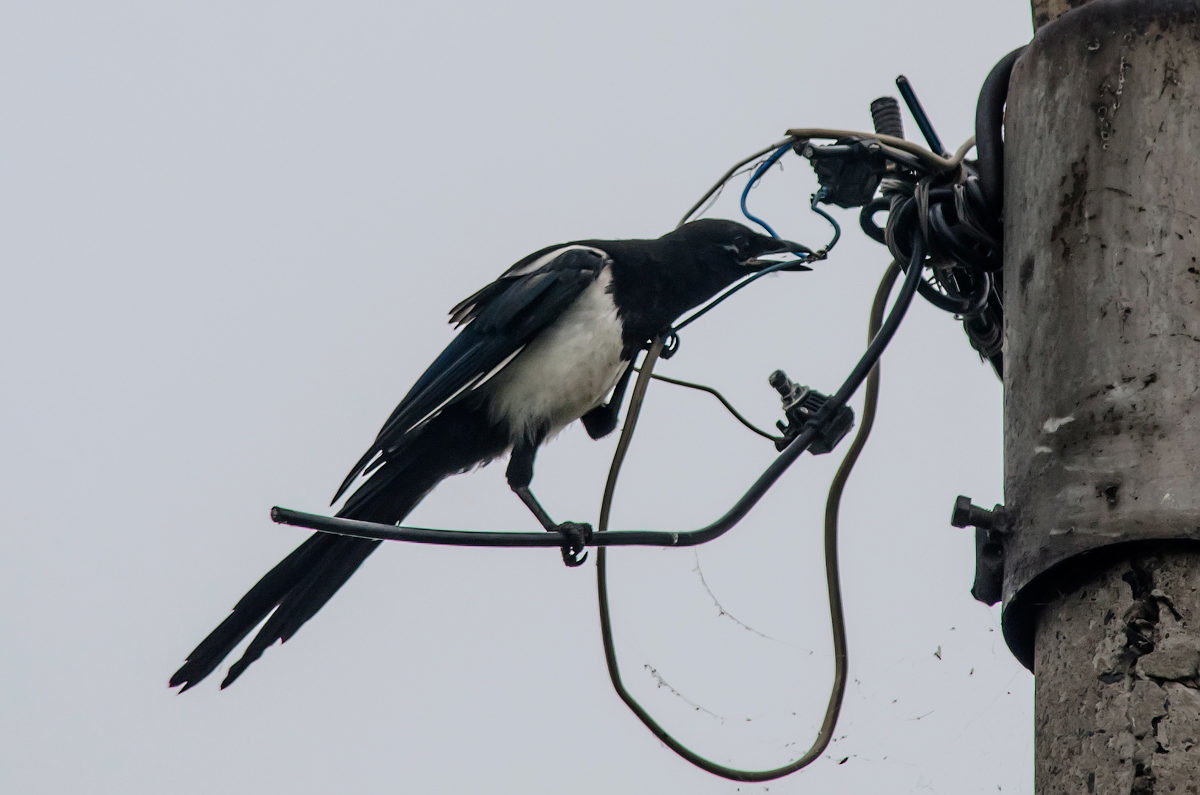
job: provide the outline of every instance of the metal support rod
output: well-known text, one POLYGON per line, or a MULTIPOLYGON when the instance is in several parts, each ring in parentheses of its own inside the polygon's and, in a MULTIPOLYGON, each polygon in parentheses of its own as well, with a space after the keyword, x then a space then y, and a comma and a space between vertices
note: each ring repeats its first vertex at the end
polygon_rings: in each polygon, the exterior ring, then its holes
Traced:
POLYGON ((1195 773, 1200 767, 1200 358, 1200 57, 1200 7, 1192 0, 1034 2, 1032 10, 1041 30, 1014 67, 1006 111, 1005 240, 1005 503, 1012 531, 1004 538, 1004 631, 1012 650, 1036 676, 1036 793, 1200 792, 1195 773))
MULTIPOLYGON (((575 541, 562 533, 552 531, 536 533, 448 530, 390 525, 300 512, 277 506, 271 509, 271 519, 277 523, 365 539, 404 541, 437 545, 507 547, 559 547, 575 541)), ((705 527, 684 532, 645 530, 612 531, 594 534, 582 544, 586 547, 619 546, 642 546, 687 547, 706 543, 726 533, 748 513, 786 470, 808 447, 817 436, 819 424, 814 424, 802 432, 784 451, 779 454, 739 500, 721 517, 705 527)), ((839 391, 841 405, 845 404, 854 390, 843 395, 846 389, 839 391)))

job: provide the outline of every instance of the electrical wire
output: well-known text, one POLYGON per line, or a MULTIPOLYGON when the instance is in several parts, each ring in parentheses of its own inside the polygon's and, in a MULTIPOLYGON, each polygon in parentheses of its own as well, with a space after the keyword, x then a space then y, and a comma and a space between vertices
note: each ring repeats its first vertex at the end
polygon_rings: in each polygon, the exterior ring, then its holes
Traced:
MULTIPOLYGON (((959 318, 972 345, 1001 378, 1003 371, 1002 335, 1003 321, 1002 278, 1002 242, 998 236, 1001 225, 985 198, 978 175, 973 166, 965 163, 957 172, 925 175, 896 173, 880 181, 881 196, 864 205, 860 213, 860 226, 870 237, 885 244, 901 262, 907 255, 907 242, 917 234, 929 244, 930 276, 920 286, 920 295, 936 307, 959 318), (887 210, 887 221, 883 229, 876 223, 873 216, 887 210)), ((966 144, 958 152, 967 151, 966 144)))
MULTIPOLYGON (((924 242, 919 237, 913 240, 912 253, 899 294, 879 330, 839 389, 831 396, 810 423, 766 468, 731 508, 709 525, 689 531, 622 530, 593 534, 583 545, 592 547, 634 546, 689 547, 709 542, 728 532, 747 514, 814 440, 820 427, 844 407, 861 384, 896 332, 920 284, 925 254, 924 242)), ((406 541, 439 545, 503 547, 559 547, 579 540, 556 531, 526 532, 498 532, 447 530, 383 524, 300 512, 276 506, 271 512, 272 519, 279 523, 365 539, 406 541)), ((648 381, 652 368, 644 361, 637 382, 648 381)), ((629 444, 623 429, 618 451, 629 444)), ((660 337, 654 345, 663 343, 660 337)))
MULTIPOLYGON (((879 386, 879 368, 877 357, 868 369, 861 424, 831 484, 826 504, 824 542, 827 587, 835 665, 834 679, 820 730, 809 749, 797 759, 785 765, 767 770, 744 770, 720 764, 691 750, 658 723, 624 685, 614 644, 607 580, 607 550, 602 546, 597 553, 597 596, 602 638, 610 680, 619 698, 657 738, 685 760, 709 773, 734 781, 761 782, 781 778, 807 766, 824 752, 832 738, 843 699, 848 670, 848 656, 837 552, 839 506, 846 482, 868 438, 875 419, 879 386)), ((598 525, 599 535, 606 534, 617 479, 633 434, 655 362, 662 349, 662 340, 657 340, 646 355, 632 396, 625 425, 613 458, 605 488, 598 525)), ((900 269, 894 261, 886 271, 877 291, 870 315, 868 337, 870 350, 883 335, 883 315, 887 300, 900 269)), ((910 264, 910 274, 889 320, 904 311, 915 290, 915 281, 911 274, 920 270, 919 264, 910 264)))
MULTIPOLYGON (((926 257, 926 223, 915 223, 913 200, 917 187, 903 179, 886 179, 881 187, 887 197, 888 220, 884 230, 878 229, 870 216, 885 208, 877 199, 865 206, 859 222, 868 235, 887 242, 896 260, 908 262, 905 281, 893 312, 886 319, 881 330, 837 393, 830 397, 812 422, 781 452, 735 504, 725 514, 705 527, 683 533, 645 530, 607 531, 602 538, 592 538, 587 546, 641 545, 670 547, 698 545, 719 537, 738 523, 815 438, 817 429, 841 409, 859 386, 897 328, 915 291, 923 287, 927 293, 932 288, 921 279, 926 257), (904 237, 912 239, 910 247, 899 244, 904 237)), ((276 522, 363 538, 449 545, 514 547, 558 547, 575 540, 557 532, 529 533, 464 531, 388 525, 311 514, 274 507, 271 516, 276 522)), ((808 128, 791 131, 799 138, 835 138, 857 135, 883 141, 897 150, 918 155, 921 160, 945 173, 960 167, 971 143, 964 144, 951 158, 943 158, 902 139, 822 128, 808 128)), ((677 342, 677 332, 756 279, 795 264, 790 262, 767 267, 726 291, 677 325, 669 334, 677 342)), ((767 153, 778 153, 786 141, 768 147, 740 161, 685 215, 684 220, 744 164, 767 153)), ((834 220, 822 212, 835 226, 831 247, 841 233, 834 220)), ((823 256, 829 247, 809 257, 823 256)), ((814 207, 821 196, 813 196, 814 207)))
POLYGON ((814 261, 817 257, 810 255, 795 260, 780 262, 766 267, 752 273, 719 294, 673 326, 672 332, 676 333, 700 318, 733 295, 759 279, 771 274, 794 267, 799 263, 814 261))
POLYGON ((778 239, 780 237, 768 223, 750 212, 747 206, 747 199, 750 191, 759 179, 786 153, 791 150, 791 141, 781 146, 756 169, 748 181, 740 197, 740 207, 744 216, 764 229, 770 237, 778 239))
POLYGON ((814 139, 837 140, 844 138, 858 138, 877 141, 886 148, 914 156, 933 172, 953 171, 960 166, 969 148, 961 149, 951 156, 937 155, 926 148, 905 139, 883 134, 831 128, 796 128, 787 130, 787 135, 797 144, 804 143, 814 139))
MULTIPOLYGON (((797 259, 779 262, 752 273, 714 297, 673 326, 672 333, 676 335, 681 330, 703 316, 737 292, 743 289, 753 282, 770 274, 793 268, 799 263, 812 262, 825 259, 839 240, 841 233, 840 226, 836 220, 817 206, 818 197, 814 195, 810 206, 813 211, 829 222, 833 230, 832 238, 823 248, 797 259)), ((774 235, 773 230, 763 222, 759 222, 774 235)), ((787 146, 777 150, 776 154, 786 151, 787 146)), ((674 353, 673 349, 666 354, 667 358, 674 353)), ((756 174, 750 184, 760 175, 756 174)))
MULTIPOLYGON (((848 661, 836 549, 838 510, 844 485, 871 429, 877 397, 877 362, 894 335, 921 284, 926 255, 923 235, 913 229, 905 280, 890 312, 883 318, 884 305, 896 276, 895 262, 888 270, 872 308, 868 347, 841 386, 787 448, 780 452, 731 509, 710 525, 689 532, 635 531, 608 531, 616 484, 637 424, 655 362, 664 349, 668 334, 654 339, 642 363, 605 486, 597 532, 584 541, 586 546, 597 546, 597 598, 606 663, 615 692, 644 725, 679 756, 707 772, 736 781, 768 781, 788 775, 810 764, 823 753, 831 740, 844 695, 848 661), (798 759, 774 769, 753 771, 725 766, 697 754, 668 733, 630 693, 622 681, 614 643, 608 594, 606 546, 615 545, 693 546, 716 539, 739 522, 816 438, 819 429, 842 409, 865 379, 869 384, 862 424, 832 484, 826 505, 825 542, 827 584, 835 660, 835 676, 821 727, 810 749, 798 759)), ((344 535, 383 540, 402 540, 451 545, 525 547, 558 547, 577 540, 558 532, 526 533, 495 533, 439 530, 387 525, 306 514, 275 507, 271 515, 276 521, 344 535)), ((887 235, 895 238, 890 216, 887 235)))
POLYGON ((849 138, 874 139, 892 150, 915 157, 927 167, 935 171, 950 171, 959 167, 974 144, 975 139, 971 138, 953 156, 947 157, 935 154, 927 149, 905 139, 876 133, 832 128, 795 128, 787 131, 787 137, 761 149, 733 164, 683 215, 677 226, 685 224, 746 165, 764 156, 776 154, 788 147, 797 149, 800 144, 819 139, 834 140, 849 138))
POLYGON ((772 434, 756 426, 743 415, 716 389, 705 385, 669 377, 654 373, 651 377, 655 380, 674 385, 704 392, 716 398, 729 413, 740 423, 750 431, 777 444, 785 441, 784 437, 772 434))
POLYGON ((918 100, 909 80, 901 74, 896 80, 896 85, 906 103, 930 149, 933 153, 944 156, 947 154, 926 113, 918 100))
POLYGON ((790 134, 789 137, 763 148, 748 156, 741 159, 732 166, 694 203, 682 217, 677 226, 681 226, 689 221, 697 212, 712 196, 720 191, 723 187, 740 169, 753 161, 770 153, 792 142, 790 134))
MULTIPOLYGON (((827 256, 842 234, 837 221, 817 204, 827 200, 824 187, 811 197, 811 208, 834 227, 829 245, 798 260, 775 263, 737 282, 651 342, 641 364, 605 484, 596 531, 583 544, 597 547, 597 600, 603 646, 610 680, 619 698, 655 736, 683 759, 712 774, 736 781, 765 782, 794 773, 820 757, 831 742, 844 697, 849 665, 837 546, 840 503, 848 478, 871 432, 878 402, 879 360, 917 294, 962 318, 973 344, 1000 372, 998 332, 1001 308, 998 266, 999 239, 994 180, 990 184, 980 170, 995 174, 1001 150, 996 98, 1018 53, 1011 53, 988 77, 992 90, 979 98, 985 124, 979 124, 981 170, 965 158, 976 142, 970 138, 952 155, 935 152, 899 137, 830 128, 795 128, 785 138, 735 163, 684 215, 679 225, 686 223, 744 169, 752 172, 739 198, 743 214, 773 237, 779 237, 766 221, 751 213, 747 205, 750 190, 790 149, 810 158, 815 139, 839 142, 816 150, 827 157, 883 155, 889 169, 874 172, 882 196, 867 202, 859 216, 863 232, 887 246, 894 259, 882 279, 871 310, 867 348, 838 390, 723 515, 704 527, 684 532, 608 529, 616 489, 651 378, 710 393, 748 429, 776 443, 782 439, 751 424, 714 388, 653 374, 657 359, 669 357, 678 343, 677 333, 759 278, 827 256), (767 770, 744 770, 720 764, 691 750, 658 723, 624 685, 617 657, 608 589, 607 546, 696 546, 716 539, 740 522, 804 451, 865 381, 866 389, 860 425, 830 485, 825 507, 823 544, 835 671, 822 723, 808 751, 787 764, 767 770), (890 311, 885 314, 888 298, 901 270, 905 277, 890 311), (888 219, 881 229, 873 217, 885 210, 888 219)), ((400 540, 443 545, 511 547, 559 547, 579 541, 560 532, 483 532, 386 525, 303 513, 276 507, 271 511, 274 521, 332 533, 379 540, 400 540)), ((927 120, 922 128, 934 149, 941 146, 927 120)))
POLYGON ((980 184, 986 203, 992 210, 992 215, 998 219, 1002 213, 1003 173, 1003 115, 1011 74, 1015 64, 1027 47, 1022 46, 1008 53, 993 68, 983 83, 977 103, 975 122, 978 145, 978 169, 980 184))
MULTIPOLYGON (((985 271, 980 280, 963 285, 959 271, 940 273, 936 257, 930 282, 923 279, 927 255, 937 246, 959 257, 973 253, 965 243, 989 242, 972 225, 970 197, 965 190, 950 189, 956 212, 952 218, 944 212, 943 180, 961 178, 970 141, 948 158, 888 136, 859 134, 876 140, 897 162, 927 166, 932 173, 914 180, 903 176, 885 178, 880 186, 888 203, 868 202, 859 221, 865 231, 886 243, 896 258, 885 274, 871 311, 869 345, 842 385, 724 515, 705 527, 685 532, 608 530, 617 480, 629 448, 657 359, 678 340, 677 332, 756 279, 795 265, 794 260, 771 265, 730 288, 651 343, 640 368, 605 486, 597 530, 583 545, 597 547, 597 599, 606 664, 616 694, 649 730, 678 755, 709 773, 738 781, 769 781, 793 773, 820 757, 831 740, 843 699, 849 664, 838 570, 837 539, 839 506, 844 487, 873 425, 878 391, 878 361, 918 291, 943 306, 975 315, 982 311, 993 290, 985 271), (822 724, 809 750, 788 764, 768 770, 742 770, 717 763, 694 752, 666 731, 624 686, 616 654, 608 592, 607 547, 623 545, 694 546, 715 539, 737 525, 816 438, 818 433, 866 380, 867 390, 861 425, 832 482, 826 503, 824 546, 835 673, 822 724), (904 282, 890 312, 884 317, 886 301, 900 269, 896 262, 906 261, 904 282), (874 224, 873 215, 887 208, 888 220, 882 231, 874 224), (955 237, 955 224, 968 225, 970 233, 955 237), (967 293, 967 303, 951 300, 967 293)), ((579 540, 558 532, 524 533, 456 531, 386 525, 305 514, 278 508, 271 512, 276 521, 357 537, 457 545, 523 547, 559 547, 579 540)), ((829 130, 793 130, 789 139, 737 163, 684 217, 684 221, 746 163, 769 152, 771 156, 756 168, 741 196, 745 216, 774 235, 774 229, 746 209, 746 195, 758 179, 794 145, 818 137, 843 137, 854 132, 829 130)), ((662 378, 711 393, 747 427, 768 438, 776 438, 752 426, 713 388, 662 378)), ((821 192, 812 196, 812 207, 835 227, 831 244, 807 259, 822 258, 841 236, 836 220, 817 208, 821 192)))
POLYGON ((833 226, 834 234, 827 246, 814 253, 814 258, 824 258, 840 239, 841 233, 841 227, 831 214, 820 208, 818 203, 823 199, 821 192, 817 192, 811 197, 810 206, 811 210, 822 217, 833 226))

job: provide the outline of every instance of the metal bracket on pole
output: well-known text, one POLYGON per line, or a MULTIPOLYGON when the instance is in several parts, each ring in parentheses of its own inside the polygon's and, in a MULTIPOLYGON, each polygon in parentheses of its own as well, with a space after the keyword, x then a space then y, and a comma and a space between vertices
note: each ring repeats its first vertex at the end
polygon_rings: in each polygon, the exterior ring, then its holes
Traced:
POLYGON ((1009 517, 1003 505, 996 505, 991 511, 974 505, 968 496, 958 496, 951 515, 951 525, 960 528, 975 527, 976 569, 975 581, 971 591, 973 597, 984 604, 993 605, 1001 599, 1004 567, 1004 541, 1009 532, 1009 517))

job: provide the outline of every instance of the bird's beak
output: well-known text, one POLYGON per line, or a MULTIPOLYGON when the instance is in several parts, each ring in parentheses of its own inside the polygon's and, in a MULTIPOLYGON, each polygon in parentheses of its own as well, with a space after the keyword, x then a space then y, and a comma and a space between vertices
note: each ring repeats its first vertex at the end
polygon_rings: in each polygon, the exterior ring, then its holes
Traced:
MULTIPOLYGON (((771 245, 754 257, 744 261, 743 265, 750 269, 760 270, 770 266, 779 264, 782 260, 774 256, 781 254, 791 254, 803 257, 813 253, 808 247, 791 241, 780 239, 771 240, 771 245)), ((787 271, 808 271, 812 269, 803 264, 803 260, 798 258, 795 262, 779 269, 787 271)))

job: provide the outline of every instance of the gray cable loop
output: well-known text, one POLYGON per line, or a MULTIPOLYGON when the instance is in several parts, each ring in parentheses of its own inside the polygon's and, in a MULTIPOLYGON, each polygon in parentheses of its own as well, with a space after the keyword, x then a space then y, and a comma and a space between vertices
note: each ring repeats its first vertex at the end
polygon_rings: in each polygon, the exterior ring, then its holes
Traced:
MULTIPOLYGON (((848 655, 839 576, 837 541, 839 506, 846 482, 868 438, 875 419, 879 388, 879 366, 877 362, 867 374, 865 396, 861 424, 831 484, 826 504, 824 546, 827 585, 835 663, 834 679, 821 727, 809 750, 792 762, 774 769, 751 771, 722 765, 691 750, 662 727, 624 685, 616 656, 607 584, 607 548, 602 546, 597 549, 597 590, 599 615, 606 662, 613 687, 618 696, 648 729, 675 753, 706 772, 731 780, 753 782, 764 782, 784 777, 807 766, 824 752, 832 738, 843 700, 848 671, 848 655)), ((631 440, 655 363, 662 349, 662 340, 656 340, 647 353, 639 372, 622 432, 613 457, 603 496, 597 530, 600 535, 607 531, 616 482, 631 440)), ((901 269, 894 260, 885 272, 878 289, 870 313, 868 341, 874 341, 880 330, 888 297, 901 269)), ((920 270, 919 262, 909 266, 920 270)))

